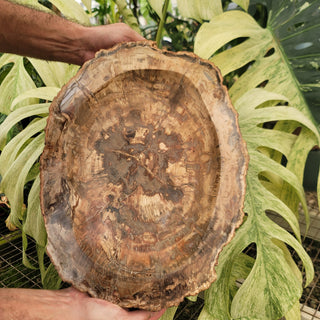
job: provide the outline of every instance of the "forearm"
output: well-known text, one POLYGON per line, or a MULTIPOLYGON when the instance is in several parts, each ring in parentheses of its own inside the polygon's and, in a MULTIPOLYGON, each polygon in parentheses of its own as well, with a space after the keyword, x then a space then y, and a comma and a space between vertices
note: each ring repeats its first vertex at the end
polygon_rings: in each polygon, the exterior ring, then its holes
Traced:
POLYGON ((55 320, 66 319, 66 314, 70 320, 77 319, 76 310, 82 307, 76 305, 77 301, 72 296, 65 293, 65 291, 60 292, 58 291, 41 290, 19 289, 0 289, 0 311, 1 319, 6 320, 18 320, 22 319, 27 320, 36 320, 40 319, 55 320), (74 313, 69 313, 74 311, 74 313))
POLYGON ((86 61, 93 58, 96 52, 101 49, 107 49, 120 42, 140 41, 145 39, 123 22, 104 26, 90 27, 85 27, 67 20, 58 16, 35 10, 12 3, 5 0, 0 0, 0 52, 11 53, 48 60, 59 61, 81 65, 86 61))
POLYGON ((85 53, 84 43, 83 39, 85 38, 86 28, 82 26, 55 15, 35 10, 9 2, 5 0, 0 0, 0 52, 12 53, 44 59, 51 60, 55 60, 69 62, 77 64, 82 64, 85 53))

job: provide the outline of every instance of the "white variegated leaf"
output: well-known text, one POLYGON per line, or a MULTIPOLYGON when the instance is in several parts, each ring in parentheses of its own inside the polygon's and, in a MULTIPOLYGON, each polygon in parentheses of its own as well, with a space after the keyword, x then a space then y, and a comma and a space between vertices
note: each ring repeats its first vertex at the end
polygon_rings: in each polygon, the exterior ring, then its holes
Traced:
POLYGON ((17 226, 21 227, 22 214, 23 202, 23 192, 25 183, 29 172, 33 165, 37 160, 43 150, 44 144, 44 133, 41 133, 30 142, 23 150, 18 156, 13 163, 11 163, 9 168, 2 177, 1 185, 1 189, 3 193, 5 193, 9 200, 11 207, 9 218, 11 223, 17 226))
POLYGON ((237 10, 225 12, 210 21, 202 25, 197 35, 195 43, 195 53, 204 58, 210 58, 219 68, 224 76, 250 63, 252 64, 235 83, 229 91, 234 102, 241 97, 245 92, 264 83, 267 90, 284 95, 289 99, 290 105, 302 111, 307 117, 312 118, 306 100, 310 101, 310 109, 315 108, 318 104, 315 93, 320 91, 317 81, 317 65, 319 65, 319 59, 316 53, 320 46, 315 35, 315 31, 320 29, 319 20, 320 14, 316 2, 306 4, 302 10, 300 2, 293 3, 287 0, 280 5, 275 1, 271 1, 272 16, 269 20, 267 28, 263 28, 247 13, 237 10), (230 44, 230 42, 242 38, 242 42, 237 45, 226 48, 220 52, 218 50, 230 44), (303 36, 311 44, 307 48, 303 47, 303 36), (295 27, 295 21, 299 21, 302 27, 295 27), (291 6, 290 10, 283 9, 291 6), (293 39, 298 42, 295 46, 293 39), (309 71, 302 72, 302 68, 309 71), (298 45, 301 44, 301 51, 298 45))
POLYGON ((89 12, 90 13, 92 9, 92 0, 81 0, 81 1, 89 12))
POLYGON ((199 21, 206 20, 210 20, 214 17, 223 13, 222 7, 221 0, 204 0, 200 1, 196 0, 177 0, 178 8, 181 15, 187 18, 192 18, 199 21))
POLYGON ((12 163, 14 162, 18 155, 23 149, 27 142, 35 135, 43 131, 45 127, 47 122, 47 118, 38 118, 37 120, 31 123, 19 134, 14 137, 3 149, 0 155, 0 173, 3 177, 9 169, 12 163))
POLYGON ((235 237, 221 253, 217 269, 218 279, 207 291, 205 295, 205 307, 200 318, 220 320, 243 319, 258 319, 262 320, 277 319, 288 313, 293 312, 292 307, 302 293, 302 280, 301 275, 286 248, 285 243, 295 250, 303 263, 306 273, 306 282, 310 283, 314 274, 312 262, 301 245, 300 238, 299 221, 294 211, 282 201, 281 195, 287 190, 294 190, 296 196, 307 211, 303 188, 298 177, 287 168, 260 151, 260 147, 267 146, 272 148, 270 141, 271 137, 268 133, 272 132, 272 138, 280 153, 290 153, 297 143, 298 137, 292 133, 268 129, 261 127, 262 122, 272 120, 286 120, 298 123, 311 135, 319 139, 319 135, 316 127, 303 113, 294 108, 278 106, 278 101, 287 101, 284 97, 276 94, 272 94, 262 89, 254 89, 248 92, 234 104, 239 112, 239 121, 242 135, 247 143, 250 159, 247 177, 247 188, 245 204, 246 221, 236 233, 235 237), (244 273, 245 281, 238 291, 234 286, 234 279, 232 273, 233 267, 242 251, 254 242, 257 249, 257 257, 247 278, 244 273), (269 219, 267 215, 269 211, 276 212, 288 222, 297 238, 295 238, 285 230, 269 219), (289 143, 289 149, 285 142, 281 147, 281 141, 284 137, 289 143), (259 180, 262 173, 268 180, 259 180), (291 134, 293 139, 286 138, 291 134))
POLYGON ((141 32, 139 26, 139 24, 131 9, 129 8, 127 3, 126 0, 114 0, 118 8, 119 12, 119 13, 123 18, 124 22, 128 24, 132 29, 139 33, 141 32))
POLYGON ((40 207, 40 178, 39 173, 33 184, 28 197, 28 206, 27 210, 26 219, 23 225, 23 229, 25 233, 31 237, 36 240, 37 245, 44 247, 46 246, 46 240, 47 238, 45 229, 44 222, 40 207))
POLYGON ((51 87, 56 87, 61 88, 70 78, 74 76, 79 69, 79 66, 71 65, 65 63, 59 62, 46 61, 32 58, 27 58, 32 64, 35 68, 38 73, 46 86, 51 87))
POLYGON ((50 0, 50 1, 53 5, 57 7, 64 16, 69 19, 85 25, 89 26, 90 24, 89 16, 87 15, 85 11, 79 3, 74 0, 50 0))
POLYGON ((301 308, 299 300, 297 300, 292 307, 286 314, 285 317, 286 319, 295 320, 301 320, 301 308))
POLYGON ((9 115, 1 125, 0 138, 0 150, 3 150, 7 140, 7 135, 10 129, 16 124, 20 121, 26 118, 38 115, 44 115, 48 114, 49 110, 49 103, 45 103, 43 104, 39 104, 26 106, 18 109, 9 114, 9 115))
POLYGON ((162 9, 165 1, 163 0, 148 0, 149 3, 152 8, 157 14, 161 19, 162 16, 162 9))
POLYGON ((40 4, 38 0, 15 0, 16 3, 23 5, 43 11, 48 12, 50 12, 50 10, 46 7, 45 6, 40 4))
POLYGON ((247 11, 249 6, 250 0, 233 0, 233 2, 237 4, 243 9, 246 11, 247 11))
MULTIPOLYGON (((11 112, 10 107, 13 100, 21 94, 29 90, 36 88, 34 83, 24 67, 23 57, 18 56, 10 54, 5 54, 0 57, 0 68, 12 62, 13 66, 2 82, 0 86, 0 112, 7 115, 11 112)), ((19 107, 37 102, 37 99, 27 99, 16 107, 19 107)))
POLYGON ((17 109, 17 105, 22 104, 20 103, 26 100, 26 99, 35 98, 44 100, 48 101, 52 101, 56 95, 57 95, 60 90, 60 88, 54 87, 39 87, 41 88, 37 88, 26 91, 25 92, 21 94, 13 100, 11 106, 11 110, 17 109))

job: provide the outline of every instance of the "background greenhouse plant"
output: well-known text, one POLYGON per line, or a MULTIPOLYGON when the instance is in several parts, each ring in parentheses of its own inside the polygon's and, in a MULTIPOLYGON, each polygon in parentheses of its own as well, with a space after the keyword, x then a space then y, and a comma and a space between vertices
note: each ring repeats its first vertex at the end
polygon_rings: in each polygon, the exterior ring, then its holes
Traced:
MULTIPOLYGON (((107 7, 112 23, 122 19, 138 30, 139 21, 145 23, 140 27, 146 37, 155 39, 157 24, 163 21, 162 44, 170 50, 192 50, 202 58, 209 59, 219 67, 233 103, 239 114, 239 123, 250 155, 245 206, 246 217, 231 243, 222 251, 217 268, 218 279, 205 293, 205 303, 199 318, 203 320, 216 319, 278 319, 284 316, 291 320, 300 319, 299 299, 303 289, 313 278, 313 265, 302 246, 299 224, 298 204, 302 204, 307 222, 308 216, 302 181, 306 158, 312 147, 319 144, 319 133, 318 129, 320 92, 319 70, 320 66, 320 43, 317 38, 320 33, 320 1, 258 0, 227 1, 213 0, 178 0, 169 7, 168 12, 163 11, 163 0, 111 1, 102 1, 107 7), (290 233, 269 219, 269 211, 284 217, 290 227, 290 233), (288 246, 298 254, 304 267, 307 280, 303 284, 302 275, 291 256, 288 246), (254 259, 243 253, 246 248, 254 243, 257 252, 254 259), (235 285, 237 279, 245 279, 240 288, 235 285)), ((46 237, 39 205, 39 170, 38 159, 44 144, 44 130, 49 104, 60 89, 78 70, 76 66, 3 54, 0 58, 0 110, 3 122, 0 126, 0 173, 2 178, 0 188, 7 196, 11 207, 8 223, 9 227, 17 226, 23 230, 24 249, 27 245, 26 233, 37 241, 39 262, 44 288, 59 288, 60 281, 51 264, 47 269, 43 264, 46 242, 46 237)), ((62 1, 41 1, 46 7, 36 1, 21 1, 48 12, 51 4, 66 17, 88 25, 90 16, 99 13, 99 6, 91 13, 91 0, 83 1, 85 9, 74 0, 62 1)), ((162 319, 173 319, 176 308, 170 308, 162 319)), ((32 267, 24 255, 24 263, 32 267)))

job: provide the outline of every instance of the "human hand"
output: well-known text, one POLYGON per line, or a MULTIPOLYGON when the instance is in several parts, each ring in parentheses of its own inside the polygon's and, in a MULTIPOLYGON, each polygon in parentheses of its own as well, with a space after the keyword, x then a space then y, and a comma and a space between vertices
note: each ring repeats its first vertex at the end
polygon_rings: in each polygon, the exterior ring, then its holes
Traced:
POLYGON ((93 58, 95 55, 95 53, 101 49, 108 49, 117 44, 123 42, 140 41, 145 40, 142 36, 132 29, 127 25, 123 23, 116 23, 114 24, 91 27, 83 27, 80 39, 79 39, 82 44, 79 48, 84 48, 84 52, 82 54, 82 63, 93 58))
MULTIPOLYGON (((64 294, 69 295, 75 302, 81 306, 79 314, 77 319, 90 320, 105 320, 109 319, 116 320, 155 320, 159 319, 164 312, 164 310, 159 312, 139 311, 128 311, 116 305, 111 303, 104 300, 89 297, 88 295, 77 290, 73 288, 67 288, 69 289, 59 290, 64 294)), ((70 319, 68 316, 68 320, 70 319)))
POLYGON ((0 288, 0 310, 1 320, 18 320, 22 319, 27 320, 41 319, 52 320, 156 320, 160 318, 164 311, 157 312, 141 311, 128 311, 118 306, 104 300, 93 298, 73 288, 57 290, 22 289, 14 288, 0 288))
POLYGON ((57 61, 81 65, 86 61, 94 57, 95 53, 101 49, 108 49, 118 43, 124 42, 144 40, 144 38, 124 23, 118 23, 102 26, 86 27, 58 16, 39 11, 20 5, 8 1, 0 0, 0 52, 12 53, 30 57, 48 60, 57 61))

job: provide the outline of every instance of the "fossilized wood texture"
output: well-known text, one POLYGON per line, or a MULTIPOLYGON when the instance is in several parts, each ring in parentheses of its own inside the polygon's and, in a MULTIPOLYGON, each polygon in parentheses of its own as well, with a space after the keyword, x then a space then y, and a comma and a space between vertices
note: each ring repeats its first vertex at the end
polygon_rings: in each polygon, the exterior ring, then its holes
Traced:
POLYGON ((216 278, 214 267, 222 247, 229 241, 242 220, 242 211, 245 189, 245 174, 247 166, 247 153, 238 128, 237 117, 217 69, 210 63, 188 53, 174 53, 161 51, 149 42, 123 44, 107 51, 100 51, 94 59, 86 63, 74 78, 64 87, 51 105, 46 134, 46 144, 41 160, 41 204, 48 235, 48 252, 61 277, 79 289, 122 306, 153 310, 176 305, 186 296, 195 294, 207 288, 216 278))

